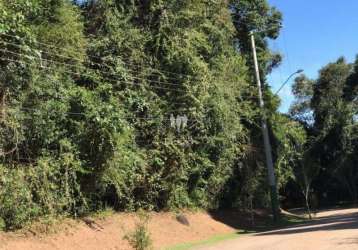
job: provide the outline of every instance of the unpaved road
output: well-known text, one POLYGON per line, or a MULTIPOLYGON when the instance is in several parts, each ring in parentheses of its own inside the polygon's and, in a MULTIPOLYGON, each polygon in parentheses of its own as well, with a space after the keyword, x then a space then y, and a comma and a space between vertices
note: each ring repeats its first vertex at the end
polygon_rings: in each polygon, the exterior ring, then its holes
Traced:
POLYGON ((282 250, 358 250, 358 209, 348 209, 344 210, 326 211, 317 214, 317 219, 313 222, 304 225, 300 225, 283 229, 261 233, 254 234, 249 236, 243 236, 233 240, 227 241, 211 246, 197 248, 197 250, 282 250))

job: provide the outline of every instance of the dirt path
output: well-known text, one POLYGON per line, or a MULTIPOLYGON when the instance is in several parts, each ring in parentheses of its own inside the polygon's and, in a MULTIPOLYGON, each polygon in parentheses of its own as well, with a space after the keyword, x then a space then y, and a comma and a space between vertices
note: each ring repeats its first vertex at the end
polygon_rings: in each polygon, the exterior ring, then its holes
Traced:
POLYGON ((197 248, 197 250, 282 250, 358 250, 358 209, 345 209, 347 210, 326 211, 317 214, 317 218, 314 222, 300 226, 296 226, 280 230, 271 231, 263 233, 259 233, 248 236, 240 237, 236 239, 220 243, 213 246, 197 248))

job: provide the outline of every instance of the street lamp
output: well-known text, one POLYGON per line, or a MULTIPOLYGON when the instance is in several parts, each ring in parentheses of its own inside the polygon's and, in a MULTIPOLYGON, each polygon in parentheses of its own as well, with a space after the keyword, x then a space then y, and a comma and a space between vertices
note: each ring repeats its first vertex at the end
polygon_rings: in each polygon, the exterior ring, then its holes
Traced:
POLYGON ((280 87, 275 94, 276 96, 282 89, 289 81, 294 75, 303 73, 305 71, 302 69, 300 69, 290 75, 287 79, 280 87))

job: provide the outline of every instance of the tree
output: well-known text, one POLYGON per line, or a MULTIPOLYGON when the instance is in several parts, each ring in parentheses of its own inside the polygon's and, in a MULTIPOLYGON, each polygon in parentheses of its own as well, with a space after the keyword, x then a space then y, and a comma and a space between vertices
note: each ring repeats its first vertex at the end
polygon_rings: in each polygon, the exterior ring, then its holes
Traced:
MULTIPOLYGON (((252 1, 248 0, 241 1, 235 0, 231 0, 229 4, 233 19, 233 22, 237 32, 236 35, 237 45, 241 52, 245 57, 248 66, 254 73, 251 45, 249 35, 251 31, 256 31, 255 37, 259 64, 260 64, 259 68, 261 71, 261 75, 264 84, 266 75, 270 73, 272 69, 278 66, 282 59, 280 54, 276 54, 269 50, 267 39, 276 39, 279 35, 282 24, 282 14, 275 7, 271 7, 266 0, 256 0, 252 1)), ((253 80, 252 83, 256 83, 253 80)))
POLYGON ((319 150, 316 151, 322 161, 322 164, 326 165, 327 169, 331 176, 339 180, 347 189, 351 195, 353 201, 356 201, 355 174, 345 168, 354 170, 354 165, 348 163, 350 161, 343 160, 350 154, 351 142, 351 136, 349 132, 346 128, 353 124, 353 116, 351 110, 351 103, 344 100, 344 89, 351 71, 351 65, 346 63, 344 59, 340 58, 334 63, 329 64, 321 70, 320 75, 315 86, 312 102, 312 106, 314 111, 315 120, 314 127, 317 138, 317 143, 321 145, 319 150), (355 179, 351 180, 352 176, 355 179), (324 146, 322 151, 322 145, 324 146))
MULTIPOLYGON (((0 0, 0 40, 3 44, 0 54, 0 93, 1 113, 0 140, 1 144, 0 185, 0 217, 5 219, 7 229, 17 228, 40 216, 67 214, 76 215, 97 210, 109 205, 119 210, 182 208, 192 206, 206 208, 218 208, 226 193, 233 193, 231 180, 235 179, 240 193, 231 204, 242 204, 248 195, 255 205, 264 205, 266 200, 263 159, 253 153, 259 139, 258 112, 256 100, 257 90, 250 72, 251 51, 248 46, 248 30, 275 26, 273 30, 259 33, 258 46, 264 77, 281 59, 269 50, 267 39, 277 38, 282 16, 264 0, 252 2, 248 1, 164 1, 160 0, 140 1, 114 0, 92 1, 10 1, 0 0), (188 126, 179 133, 170 127, 168 120, 171 114, 188 116, 188 126)), ((279 102, 265 85, 264 90, 268 105, 268 116, 274 116, 279 102)))
POLYGON ((90 54, 94 53, 106 59, 111 74, 122 75, 120 86, 114 86, 113 91, 123 102, 131 117, 130 122, 134 125, 137 144, 145 156, 147 168, 141 174, 143 183, 135 184, 132 189, 135 197, 135 207, 145 204, 156 209, 167 207, 198 206, 215 206, 223 186, 231 174, 242 149, 241 145, 247 140, 246 131, 241 121, 246 115, 248 121, 252 120, 251 107, 241 99, 247 85, 246 81, 247 71, 242 57, 235 49, 233 39, 235 30, 225 1, 212 2, 202 1, 191 2, 159 1, 135 2, 131 5, 113 1, 90 2, 85 8, 88 15, 86 23, 87 31, 93 38, 90 54), (186 114, 191 124, 182 135, 178 135, 168 126, 164 126, 166 120, 173 112, 186 114), (129 80, 136 84, 132 87, 122 83, 129 80), (157 117, 157 119, 145 119, 150 117, 157 117))
POLYGON ((301 75, 295 79, 292 89, 293 94, 295 97, 295 102, 291 106, 289 112, 292 117, 303 124, 307 127, 312 127, 313 123, 313 111, 311 105, 311 101, 313 96, 314 80, 308 79, 305 75, 301 75))
POLYGON ((308 146, 303 143, 296 149, 300 150, 297 153, 296 164, 294 168, 294 179, 299 186, 304 197, 305 201, 306 208, 310 219, 312 219, 311 210, 310 199, 310 195, 311 187, 312 183, 319 173, 321 167, 319 161, 313 156, 311 154, 309 146, 310 146, 309 142, 305 142, 308 146))
POLYGON ((327 133, 336 123, 337 119, 334 119, 335 115, 332 111, 337 111, 336 107, 337 108, 342 101, 343 89, 349 75, 351 69, 351 65, 347 64, 344 58, 339 58, 335 63, 331 63, 326 66, 320 71, 320 75, 314 87, 314 94, 312 100, 312 107, 314 112, 314 116, 315 122, 314 126, 318 134, 323 134, 327 133))
POLYGON ((309 137, 306 147, 309 153, 308 162, 314 161, 314 165, 321 165, 319 174, 316 178, 318 189, 323 186, 331 186, 327 184, 333 180, 339 181, 343 187, 347 190, 351 197, 352 201, 356 201, 357 193, 356 187, 357 177, 355 164, 353 162, 352 154, 354 150, 356 141, 355 136, 354 111, 355 107, 354 98, 354 83, 355 75, 351 65, 346 63, 343 57, 334 62, 323 67, 317 80, 313 81, 308 79, 304 76, 298 77, 292 90, 297 100, 291 108, 291 116, 306 125, 305 126, 309 137), (333 179, 327 179, 328 176, 333 179))

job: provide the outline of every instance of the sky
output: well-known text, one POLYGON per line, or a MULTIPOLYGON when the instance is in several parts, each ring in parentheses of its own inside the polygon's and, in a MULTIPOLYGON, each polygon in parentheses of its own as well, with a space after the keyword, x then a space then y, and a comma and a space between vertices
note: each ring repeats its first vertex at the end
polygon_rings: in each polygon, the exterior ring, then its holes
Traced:
MULTIPOLYGON (((277 40, 269 42, 272 49, 279 52, 284 56, 281 66, 273 71, 268 80, 274 92, 278 89, 288 76, 299 69, 303 69, 308 77, 315 78, 318 76, 318 71, 325 65, 336 60, 341 56, 344 56, 348 62, 353 62, 358 52, 358 0, 268 0, 272 6, 276 6, 283 14, 283 28, 280 36, 277 40)), ((280 111, 287 112, 293 100, 291 90, 293 78, 279 94, 282 100, 280 111)))

